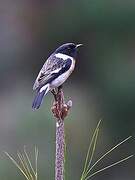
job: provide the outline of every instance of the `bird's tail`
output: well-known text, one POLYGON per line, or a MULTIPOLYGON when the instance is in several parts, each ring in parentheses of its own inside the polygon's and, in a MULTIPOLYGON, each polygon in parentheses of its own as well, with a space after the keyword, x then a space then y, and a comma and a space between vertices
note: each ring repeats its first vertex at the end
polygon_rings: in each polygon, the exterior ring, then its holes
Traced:
POLYGON ((47 84, 45 85, 38 90, 36 95, 32 104, 32 109, 35 109, 33 110, 38 109, 39 109, 39 108, 42 103, 44 95, 46 95, 50 89, 49 86, 49 84, 47 84))

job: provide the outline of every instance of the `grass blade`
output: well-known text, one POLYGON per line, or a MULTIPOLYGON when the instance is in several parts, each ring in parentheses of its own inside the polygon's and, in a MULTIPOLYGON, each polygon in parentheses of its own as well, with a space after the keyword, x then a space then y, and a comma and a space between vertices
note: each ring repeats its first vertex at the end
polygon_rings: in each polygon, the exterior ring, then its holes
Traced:
POLYGON ((17 161, 12 158, 12 156, 10 156, 6 151, 5 153, 10 160, 12 161, 15 166, 19 169, 26 179, 27 180, 36 180, 38 179, 38 175, 37 173, 38 169, 37 166, 38 154, 38 150, 35 146, 35 154, 34 152, 35 158, 35 171, 34 169, 31 162, 28 154, 24 146, 24 153, 17 152, 17 156, 19 160, 19 164, 18 165, 17 161))
POLYGON ((91 140, 89 145, 86 157, 85 162, 84 168, 83 171, 81 178, 81 180, 85 179, 84 178, 84 174, 85 176, 87 169, 88 171, 88 167, 93 158, 94 153, 96 146, 96 141, 95 140, 98 134, 97 135, 98 132, 96 131, 99 131, 99 127, 101 123, 101 120, 100 120, 97 125, 97 127, 96 127, 91 140), (93 155, 90 156, 91 149, 93 149, 92 151, 93 155), (95 149, 93 145, 93 148, 92 147, 93 141, 95 145, 95 149), (91 159, 89 163, 89 157, 91 159))
POLYGON ((23 161, 28 172, 31 180, 34 180, 32 173, 33 173, 30 168, 29 165, 29 164, 25 155, 26 154, 22 154, 23 161))
POLYGON ((87 180, 92 177, 98 174, 99 173, 104 171, 105 170, 115 166, 133 157, 135 155, 131 155, 123 159, 119 160, 119 161, 114 163, 99 170, 93 173, 84 179, 87 180))
POLYGON ((38 149, 35 145, 35 180, 37 180, 38 174, 37 162, 38 160, 38 149))
POLYGON ((97 129, 97 133, 96 133, 94 142, 92 152, 89 163, 86 170, 87 172, 92 162, 93 158, 96 148, 98 135, 99 133, 99 129, 97 129))
POLYGON ((129 136, 129 137, 125 139, 112 148, 99 158, 91 167, 87 172, 87 176, 88 174, 100 161, 113 151, 121 145, 130 139, 132 136, 129 136))
POLYGON ((24 157, 27 163, 28 162, 28 165, 30 167, 35 177, 35 172, 33 166, 32 166, 30 159, 26 151, 26 149, 24 145, 24 154, 26 155, 24 157), (26 157, 26 158, 25 158, 26 157))
POLYGON ((17 155, 24 170, 24 171, 27 175, 30 180, 31 178, 31 177, 28 170, 27 169, 26 165, 21 154, 18 152, 17 155))
POLYGON ((10 157, 9 158, 13 163, 20 171, 25 177, 27 180, 30 180, 26 173, 25 172, 20 166, 12 157, 13 156, 11 156, 6 152, 4 153, 8 156, 6 157, 10 157))

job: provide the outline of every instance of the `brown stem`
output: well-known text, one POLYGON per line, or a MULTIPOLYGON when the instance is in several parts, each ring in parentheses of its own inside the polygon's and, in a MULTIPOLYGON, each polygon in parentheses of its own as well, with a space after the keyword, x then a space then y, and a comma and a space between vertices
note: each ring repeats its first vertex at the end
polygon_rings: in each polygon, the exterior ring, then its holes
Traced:
POLYGON ((64 122, 65 121, 61 120, 60 121, 56 123, 56 148, 55 163, 55 180, 63 180, 64 178, 64 157, 65 141, 64 126, 64 122))
POLYGON ((72 101, 70 101, 66 104, 64 100, 64 94, 61 88, 59 88, 57 94, 57 98, 55 96, 55 100, 57 99, 57 101, 55 101, 53 105, 52 110, 54 117, 56 117, 56 147, 55 164, 55 180, 64 180, 64 162, 65 158, 64 156, 65 146, 65 141, 64 124, 64 120, 65 118, 68 114, 68 112, 72 105, 72 101))

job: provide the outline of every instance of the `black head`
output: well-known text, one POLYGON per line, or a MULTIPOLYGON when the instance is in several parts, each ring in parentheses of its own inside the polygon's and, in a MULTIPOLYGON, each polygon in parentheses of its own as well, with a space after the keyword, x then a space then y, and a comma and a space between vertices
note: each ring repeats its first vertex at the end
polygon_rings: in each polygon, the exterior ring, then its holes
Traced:
POLYGON ((76 57, 78 47, 82 45, 82 44, 75 45, 74 43, 67 43, 65 44, 64 44, 55 50, 55 53, 60 53, 71 56, 72 57, 76 57))

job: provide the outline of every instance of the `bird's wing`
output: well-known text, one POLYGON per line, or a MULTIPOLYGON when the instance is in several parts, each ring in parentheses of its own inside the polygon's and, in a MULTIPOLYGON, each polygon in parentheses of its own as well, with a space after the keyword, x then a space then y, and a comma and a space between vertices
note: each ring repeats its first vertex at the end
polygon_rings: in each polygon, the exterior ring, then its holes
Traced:
POLYGON ((72 60, 70 59, 63 60, 63 59, 55 57, 53 54, 52 56, 50 56, 44 64, 37 77, 33 87, 33 90, 35 90, 50 82, 56 78, 61 74, 65 72, 65 71, 69 69, 72 63, 72 60))

